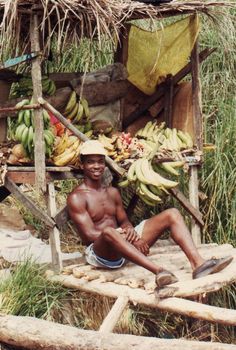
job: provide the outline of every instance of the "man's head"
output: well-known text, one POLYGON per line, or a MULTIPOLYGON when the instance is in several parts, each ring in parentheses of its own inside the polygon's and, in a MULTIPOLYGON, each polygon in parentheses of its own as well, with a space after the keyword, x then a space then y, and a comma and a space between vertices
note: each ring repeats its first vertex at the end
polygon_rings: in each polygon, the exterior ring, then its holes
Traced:
POLYGON ((87 177, 94 180, 98 180, 103 174, 105 167, 105 157, 107 153, 103 146, 99 141, 95 140, 88 140, 81 145, 80 152, 80 156, 81 164, 85 177, 87 177))

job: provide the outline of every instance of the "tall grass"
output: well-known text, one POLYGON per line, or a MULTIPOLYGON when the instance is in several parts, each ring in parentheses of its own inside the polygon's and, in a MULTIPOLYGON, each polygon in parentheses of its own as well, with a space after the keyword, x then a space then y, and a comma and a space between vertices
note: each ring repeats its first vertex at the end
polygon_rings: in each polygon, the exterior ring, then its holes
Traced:
POLYGON ((215 151, 210 153, 205 154, 205 161, 201 175, 201 182, 202 190, 207 194, 208 198, 201 208, 204 212, 205 224, 205 228, 203 238, 205 242, 212 241, 220 243, 229 242, 235 244, 236 214, 236 192, 235 188, 236 180, 236 155, 235 146, 236 124, 236 62, 236 31, 230 20, 225 26, 227 29, 227 37, 223 38, 217 32, 208 22, 204 22, 201 38, 201 43, 203 47, 216 47, 217 51, 202 65, 201 76, 202 86, 203 104, 205 139, 206 142, 211 142, 216 145, 215 151))

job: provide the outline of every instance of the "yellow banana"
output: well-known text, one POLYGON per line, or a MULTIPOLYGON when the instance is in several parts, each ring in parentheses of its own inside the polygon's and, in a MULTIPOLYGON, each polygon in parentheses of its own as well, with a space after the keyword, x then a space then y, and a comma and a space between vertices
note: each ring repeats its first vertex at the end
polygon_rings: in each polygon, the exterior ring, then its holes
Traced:
POLYGON ((76 117, 79 107, 79 105, 80 104, 76 103, 70 113, 67 114, 67 119, 72 120, 76 117))
POLYGON ((137 180, 136 169, 135 171, 136 167, 136 161, 134 161, 130 166, 127 174, 127 178, 129 182, 133 182, 137 180))
POLYGON ((67 115, 72 111, 75 106, 77 102, 77 96, 75 91, 72 91, 71 95, 70 96, 67 104, 65 108, 64 114, 67 115))
POLYGON ((153 193, 148 189, 147 185, 145 185, 145 184, 141 182, 139 185, 141 190, 144 194, 146 196, 151 200, 157 202, 161 202, 161 198, 153 193))
POLYGON ((65 152, 59 156, 58 157, 54 157, 53 160, 55 165, 59 166, 63 166, 68 164, 73 158, 75 154, 75 151, 71 151, 69 152, 65 152))

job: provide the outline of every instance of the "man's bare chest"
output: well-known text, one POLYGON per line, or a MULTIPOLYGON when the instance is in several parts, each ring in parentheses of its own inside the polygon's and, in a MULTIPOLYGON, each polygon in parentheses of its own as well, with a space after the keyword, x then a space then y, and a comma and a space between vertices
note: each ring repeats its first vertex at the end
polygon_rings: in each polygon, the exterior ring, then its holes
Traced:
POLYGON ((115 216, 116 212, 116 208, 114 200, 107 192, 102 192, 100 193, 95 193, 87 195, 87 209, 92 219, 92 220, 97 221, 101 220, 105 217, 110 216, 115 216))

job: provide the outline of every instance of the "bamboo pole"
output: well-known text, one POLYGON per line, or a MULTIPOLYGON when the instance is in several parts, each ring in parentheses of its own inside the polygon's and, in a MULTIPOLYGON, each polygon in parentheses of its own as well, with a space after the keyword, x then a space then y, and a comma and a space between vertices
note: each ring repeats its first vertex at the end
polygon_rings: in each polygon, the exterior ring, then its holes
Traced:
MULTIPOLYGON (((55 108, 42 98, 39 98, 38 101, 43 108, 53 113, 58 120, 75 135, 81 140, 84 142, 90 139, 75 127, 58 111, 55 108)), ((117 165, 115 161, 113 161, 110 157, 106 156, 106 162, 112 170, 114 170, 117 174, 121 176, 125 173, 125 169, 124 169, 117 165)))
MULTIPOLYGON (((37 190, 42 190, 42 192, 46 192, 46 171, 45 156, 44 133, 44 124, 43 119, 42 108, 38 109, 35 109, 33 114, 35 129, 34 157, 36 170, 35 173, 35 182, 37 190)), ((33 100, 37 101, 39 97, 42 97, 42 84, 41 61, 41 57, 39 56, 32 60, 32 67, 31 71, 33 87, 33 100)), ((36 12, 32 12, 30 19, 30 28, 31 50, 34 52, 40 52, 39 36, 38 21, 38 16, 36 12)))

